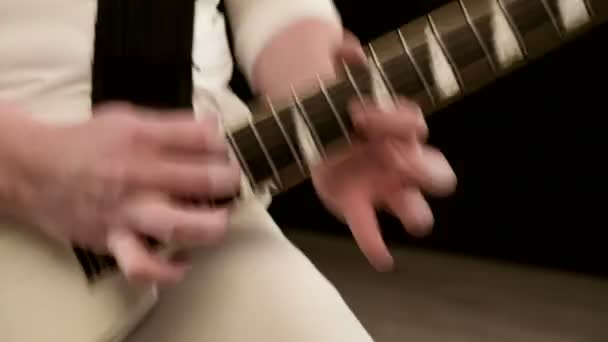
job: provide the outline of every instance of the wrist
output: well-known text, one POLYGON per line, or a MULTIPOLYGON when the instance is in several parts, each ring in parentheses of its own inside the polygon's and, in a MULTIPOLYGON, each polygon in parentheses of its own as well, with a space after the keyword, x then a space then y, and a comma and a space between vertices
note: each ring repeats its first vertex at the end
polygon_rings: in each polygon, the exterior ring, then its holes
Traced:
POLYGON ((26 219, 30 202, 35 188, 35 176, 38 172, 36 171, 42 145, 47 143, 44 137, 46 127, 34 121, 25 112, 5 104, 0 104, 0 166, 0 211, 0 215, 18 219, 26 219))
POLYGON ((340 13, 332 0, 291 0, 287 1, 265 0, 244 1, 240 0, 226 0, 225 2, 229 16, 234 39, 235 57, 247 80, 252 83, 254 65, 260 54, 269 44, 273 40, 290 26, 298 25, 303 22, 316 20, 333 25, 339 31, 342 26, 340 13))

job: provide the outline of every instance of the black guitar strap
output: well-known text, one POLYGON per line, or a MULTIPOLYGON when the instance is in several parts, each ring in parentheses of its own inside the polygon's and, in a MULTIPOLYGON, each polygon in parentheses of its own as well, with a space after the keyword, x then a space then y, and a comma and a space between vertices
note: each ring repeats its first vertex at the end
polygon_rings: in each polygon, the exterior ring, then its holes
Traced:
POLYGON ((95 31, 94 54, 92 69, 93 79, 92 101, 94 105, 109 101, 127 101, 138 105, 158 108, 185 109, 192 109, 192 47, 194 20, 195 0, 99 0, 95 31))
MULTIPOLYGON (((99 0, 95 31, 94 54, 92 66, 92 101, 94 105, 110 101, 124 101, 143 106, 164 109, 192 109, 192 46, 194 22, 194 4, 196 0, 99 0)), ((112 257, 96 255, 78 247, 74 247, 74 251, 88 280, 93 281, 103 274, 107 269, 115 269, 116 263, 112 257)))

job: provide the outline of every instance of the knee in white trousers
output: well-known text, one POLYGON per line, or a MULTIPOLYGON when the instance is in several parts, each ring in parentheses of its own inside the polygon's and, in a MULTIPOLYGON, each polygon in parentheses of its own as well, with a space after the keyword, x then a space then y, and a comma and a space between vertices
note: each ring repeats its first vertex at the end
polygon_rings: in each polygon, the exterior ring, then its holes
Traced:
POLYGON ((126 342, 293 342, 370 342, 372 339, 333 286, 314 266, 282 233, 261 203, 252 201, 243 205, 234 215, 227 235, 224 241, 216 247, 196 251, 192 255, 193 268, 181 284, 162 292, 158 306, 126 342))

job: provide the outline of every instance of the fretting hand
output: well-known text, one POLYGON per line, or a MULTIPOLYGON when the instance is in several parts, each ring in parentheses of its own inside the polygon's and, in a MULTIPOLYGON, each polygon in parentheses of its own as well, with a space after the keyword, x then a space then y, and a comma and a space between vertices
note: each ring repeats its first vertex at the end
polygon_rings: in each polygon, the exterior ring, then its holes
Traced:
MULTIPOLYGON (((433 214, 423 194, 440 196, 450 194, 456 187, 456 177, 449 164, 440 151, 426 144, 428 129, 422 111, 416 103, 402 96, 393 104, 394 110, 385 110, 368 98, 362 102, 358 99, 352 99, 349 109, 357 138, 352 147, 334 153, 313 171, 313 183, 320 198, 330 211, 345 221, 362 251, 377 270, 387 270, 392 268, 393 260, 383 240, 375 209, 386 209, 398 218, 408 232, 417 236, 429 234, 434 222, 433 214)), ((335 58, 338 71, 342 63, 365 63, 366 59, 357 38, 347 32, 335 58)))
MULTIPOLYGON (((394 262, 382 239, 375 210, 381 208, 387 209, 400 219, 406 230, 417 235, 429 233, 435 219, 423 194, 446 195, 455 190, 456 178, 449 164, 440 152, 426 144, 427 126, 418 105, 401 96, 394 110, 384 111, 367 97, 363 104, 355 97, 349 109, 354 122, 357 139, 352 147, 329 152, 327 159, 313 170, 313 183, 320 198, 329 210, 348 224, 358 244, 373 265, 380 270, 390 269, 394 262)), ((303 21, 277 36, 262 55, 255 71, 256 86, 262 92, 280 98, 290 96, 285 84, 293 84, 297 90, 315 86, 316 74, 330 80, 341 72, 343 64, 367 63, 361 44, 357 38, 348 32, 338 32, 332 24, 315 21, 303 21)))
POLYGON ((428 132, 421 112, 417 105, 401 97, 394 111, 384 111, 372 102, 361 103, 357 100, 353 100, 350 109, 358 138, 350 148, 331 153, 328 159, 313 169, 313 182, 319 196, 327 208, 347 223, 362 251, 378 270, 389 270, 394 262, 383 241, 377 219, 376 208, 385 208, 398 217, 406 230, 415 235, 425 235, 433 226, 433 214, 423 194, 444 195, 448 194, 454 189, 456 178, 444 156, 437 150, 423 143, 428 132))

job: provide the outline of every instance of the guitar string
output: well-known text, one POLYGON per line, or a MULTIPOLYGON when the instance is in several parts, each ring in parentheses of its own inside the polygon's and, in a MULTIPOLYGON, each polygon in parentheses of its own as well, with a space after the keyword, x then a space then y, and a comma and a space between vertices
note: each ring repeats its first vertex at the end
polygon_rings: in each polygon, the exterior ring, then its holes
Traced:
POLYGON ((564 39, 564 32, 563 32, 560 24, 558 19, 553 11, 551 7, 547 2, 547 0, 540 0, 541 4, 549 18, 560 39, 564 39))
POLYGON ((307 173, 305 170, 304 164, 298 154, 293 142, 287 133, 283 124, 272 102, 271 98, 267 95, 266 100, 268 105, 272 116, 286 142, 291 153, 292 154, 300 172, 304 177, 307 173))
POLYGON ((293 106, 294 110, 303 118, 310 132, 320 154, 323 159, 325 159, 326 155, 323 143, 320 139, 314 126, 310 119, 306 110, 302 104, 293 85, 290 87, 292 99, 294 103, 293 106))
POLYGON ((441 50, 443 55, 447 60, 451 70, 455 77, 459 87, 459 92, 465 93, 466 90, 462 76, 459 69, 456 64, 448 48, 444 42, 443 38, 437 28, 433 18, 431 14, 426 15, 427 23, 431 30, 433 36, 437 42, 441 50))
POLYGON ((349 145, 353 145, 352 144, 351 136, 346 127, 346 126, 336 108, 333 101, 330 97, 325 85, 319 74, 317 74, 317 78, 321 92, 330 108, 330 110, 333 115, 338 123, 343 134, 349 145))
POLYGON ((465 4, 465 0, 458 0, 459 5, 462 12, 465 18, 467 24, 470 28, 484 53, 487 61, 495 76, 498 72, 498 68, 494 59, 490 54, 490 50, 482 38, 481 34, 480 34, 478 29, 470 15, 468 10, 465 4))
POLYGON ((514 19, 511 15, 503 1, 504 0, 494 0, 500 9, 502 13, 502 15, 506 18, 507 22, 511 28, 511 30, 515 36, 517 41, 518 41, 521 52, 524 58, 528 58, 529 55, 527 46, 523 37, 519 29, 516 24, 514 19))
POLYGON ((405 53, 413 67, 416 73, 418 78, 423 85, 428 96, 432 106, 435 107, 437 106, 437 101, 434 94, 431 89, 431 88, 418 63, 414 57, 412 52, 403 34, 400 29, 395 30, 398 34, 401 45, 405 53))

